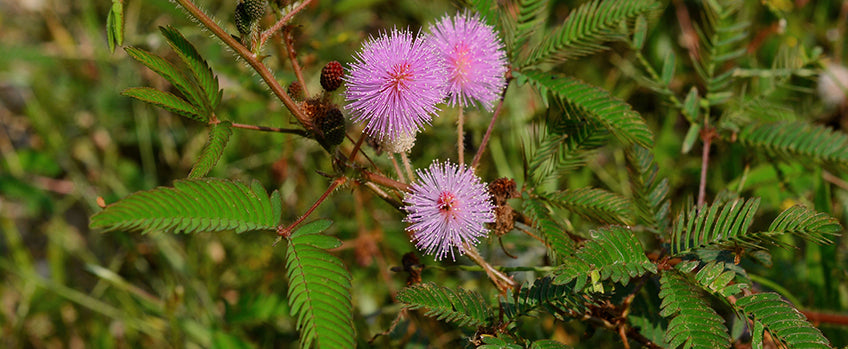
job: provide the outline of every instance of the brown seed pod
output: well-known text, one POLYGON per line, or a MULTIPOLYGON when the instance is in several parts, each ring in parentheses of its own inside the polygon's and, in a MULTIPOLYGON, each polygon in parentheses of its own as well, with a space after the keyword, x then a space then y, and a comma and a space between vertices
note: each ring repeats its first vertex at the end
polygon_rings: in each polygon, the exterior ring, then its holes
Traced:
POLYGON ((343 81, 342 79, 344 72, 342 67, 340 63, 336 61, 332 61, 327 63, 322 70, 320 78, 320 82, 322 86, 325 90, 330 92, 334 91, 340 87, 343 81))

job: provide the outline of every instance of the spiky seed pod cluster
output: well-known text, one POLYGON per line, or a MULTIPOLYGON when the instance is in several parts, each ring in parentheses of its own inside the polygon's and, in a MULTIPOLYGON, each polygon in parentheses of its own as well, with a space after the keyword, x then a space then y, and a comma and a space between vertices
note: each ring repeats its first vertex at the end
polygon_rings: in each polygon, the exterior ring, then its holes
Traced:
POLYGON ((323 68, 321 73, 320 80, 321 85, 326 91, 330 92, 334 91, 340 87, 343 81, 343 74, 344 74, 342 66, 338 61, 331 61, 326 64, 323 68))
POLYGON ((498 236, 502 236, 513 229, 515 221, 514 210, 506 201, 511 198, 516 198, 520 196, 516 189, 516 184, 513 179, 505 178, 499 178, 489 184, 488 189, 495 205, 494 207, 495 221, 489 224, 490 229, 498 236))
POLYGON ((250 35, 258 21, 264 16, 268 6, 267 0, 242 0, 237 5, 235 11, 235 23, 239 33, 245 36, 250 35))
POLYGON ((297 81, 292 81, 287 87, 287 92, 291 98, 297 101, 304 101, 305 95, 302 85, 297 81))
POLYGON ((331 108, 324 113, 317 116, 313 121, 318 132, 320 132, 319 141, 326 146, 333 146, 341 144, 345 137, 345 121, 342 112, 337 108, 331 108))

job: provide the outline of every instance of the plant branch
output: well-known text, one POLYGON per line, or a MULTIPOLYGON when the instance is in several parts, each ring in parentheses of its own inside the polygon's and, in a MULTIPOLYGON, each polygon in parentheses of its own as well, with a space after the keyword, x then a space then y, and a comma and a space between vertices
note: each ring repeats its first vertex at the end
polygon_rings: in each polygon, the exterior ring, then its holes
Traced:
POLYGON ((190 0, 175 0, 205 27, 232 49, 241 57, 256 71, 271 90, 283 103, 290 111, 297 120, 304 126, 308 124, 308 118, 286 92, 276 79, 270 70, 260 61, 258 57, 219 26, 208 16, 204 13, 190 0))
POLYGON ((262 126, 250 125, 246 124, 232 123, 232 127, 236 128, 252 130, 268 132, 286 133, 299 135, 305 137, 309 137, 309 132, 299 129, 291 129, 281 128, 262 126))
POLYGON ((475 155, 471 164, 471 169, 476 169, 477 165, 478 165, 489 139, 495 123, 502 109, 506 93, 509 86, 509 77, 507 80, 507 85, 504 89, 501 96, 500 100, 493 114, 489 125, 487 130, 475 155))
MULTIPOLYGON (((286 14, 271 27, 262 33, 260 39, 260 47, 264 46, 264 44, 267 40, 271 36, 282 29, 293 17, 310 3, 311 3, 311 0, 305 0, 286 14)), ((182 0, 179 1, 182 2, 182 0)))
POLYGON ((484 260, 475 247, 464 243, 463 248, 466 255, 467 256, 481 267, 483 268, 489 278, 502 293, 506 293, 506 291, 510 289, 515 290, 517 285, 517 284, 514 280, 497 269, 484 260))
POLYGON ((711 142, 715 134, 714 130, 707 123, 701 133, 701 137, 703 142, 701 171, 698 195, 697 207, 701 207, 705 204, 706 196, 706 184, 710 153, 711 142))
POLYGON ((282 41, 285 46, 291 65, 300 86, 303 91, 304 96, 310 96, 303 76, 302 69, 297 60, 296 52, 295 52, 293 40, 291 32, 291 28, 289 26, 285 26, 281 32, 280 35, 282 41))
POLYGON ((462 165, 464 162, 464 137, 463 133, 464 133, 463 129, 464 125, 464 109, 461 105, 458 113, 457 130, 457 138, 458 160, 458 164, 462 165))
POLYGON ((331 184, 328 188, 310 208, 299 218, 294 222, 285 228, 281 225, 277 227, 277 234, 283 237, 288 237, 296 227, 308 217, 329 195, 331 193, 340 185, 346 182, 347 178, 345 177, 337 177, 331 184))

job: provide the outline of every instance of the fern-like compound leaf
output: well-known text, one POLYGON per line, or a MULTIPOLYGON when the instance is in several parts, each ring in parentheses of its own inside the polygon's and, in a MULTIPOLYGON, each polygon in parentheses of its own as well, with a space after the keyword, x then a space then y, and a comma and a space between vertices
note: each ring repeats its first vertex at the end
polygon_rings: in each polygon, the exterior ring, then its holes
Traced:
POLYGON ((672 228, 671 245, 672 255, 678 255, 688 253, 700 248, 728 248, 738 245, 757 249, 761 248, 757 243, 760 239, 759 235, 748 232, 760 202, 759 198, 748 199, 738 198, 725 203, 718 200, 711 206, 706 205, 700 209, 693 207, 687 212, 682 212, 672 228))
POLYGON ((739 293, 744 289, 749 288, 746 283, 731 283, 736 277, 736 272, 727 268, 725 263, 714 261, 707 264, 698 271, 694 278, 698 285, 708 292, 723 297, 727 297, 735 295, 739 293))
POLYGON ((554 273, 556 277, 554 281, 559 284, 576 281, 575 289, 582 290, 588 283, 591 275, 596 275, 597 280, 590 280, 596 282, 609 279, 614 282, 621 283, 626 285, 630 279, 649 273, 657 273, 656 265, 648 259, 640 242, 631 230, 620 226, 611 226, 592 232, 592 239, 586 241, 584 245, 572 256, 564 261, 554 273))
POLYGON ((665 232, 669 224, 670 203, 668 199, 669 183, 667 178, 658 178, 658 169, 651 150, 638 146, 633 146, 627 150, 625 154, 627 159, 628 169, 633 196, 632 200, 638 222, 650 228, 655 233, 665 232))
POLYGON ((501 306, 507 318, 513 320, 520 316, 527 316, 538 310, 543 310, 558 317, 562 320, 565 320, 562 315, 572 318, 578 318, 585 313, 587 304, 598 304, 591 296, 578 293, 579 289, 575 288, 572 284, 555 283, 552 277, 544 277, 535 280, 532 285, 523 284, 517 292, 508 291, 507 295, 501 300, 501 306))
POLYGON ((398 292, 397 298, 407 309, 426 309, 426 316, 454 323, 460 326, 485 326, 490 324, 493 318, 488 306, 479 293, 460 289, 454 290, 431 283, 424 283, 408 287, 398 292))
POLYGON ((338 238, 320 234, 330 226, 331 222, 326 220, 319 220, 303 226, 287 237, 288 243, 286 254, 286 268, 289 282, 288 297, 291 315, 296 319, 296 326, 300 333, 300 348, 311 348, 314 343, 316 348, 354 348, 356 343, 351 296, 351 278, 350 274, 340 259, 325 250, 342 245, 338 238))
POLYGON ((521 51, 520 49, 527 41, 531 35, 541 29, 545 19, 549 1, 543 0, 522 0, 518 2, 518 8, 517 18, 515 18, 515 24, 514 37, 507 40, 512 43, 509 51, 511 55, 510 61, 514 62, 518 62, 518 55, 521 51))
POLYGON ((522 210, 525 216, 530 220, 530 224, 541 234, 548 248, 548 255, 554 260, 560 260, 573 253, 576 249, 575 243, 566 233, 564 229, 556 221, 553 217, 550 210, 544 201, 534 198, 525 198, 522 205, 522 210))
POLYGON ((724 320, 710 306, 704 295, 686 281, 685 277, 676 271, 667 271, 662 273, 660 280, 661 290, 659 295, 662 300, 660 315, 670 319, 666 332, 665 339, 670 348, 679 348, 682 344, 684 348, 702 348, 706 349, 719 348, 727 348, 730 344, 730 337, 724 324, 724 320))
POLYGON ((820 244, 828 244, 833 242, 828 237, 834 236, 842 231, 842 227, 837 219, 826 214, 809 209, 801 205, 795 205, 785 210, 778 215, 768 229, 770 233, 789 233, 820 244))
POLYGON ((553 111, 546 121, 544 126, 539 128, 539 132, 530 132, 531 136, 535 142, 524 149, 530 150, 527 155, 528 161, 528 178, 537 183, 544 183, 549 180, 554 180, 584 165, 587 158, 597 149, 607 144, 609 133, 604 126, 585 118, 576 110, 565 105, 561 113, 553 111))
POLYGON ((784 121, 768 123, 754 123, 744 126, 737 135, 737 139, 742 145, 763 150, 771 155, 792 161, 798 161, 803 164, 816 163, 844 171, 848 168, 848 135, 824 126, 811 124, 800 121, 784 121))
MULTIPOLYGON (((652 1, 607 0, 593 0, 585 3, 569 14, 565 21, 530 52, 529 56, 519 65, 523 67, 543 62, 561 61, 594 53, 606 49, 605 43, 610 41, 626 39, 628 33, 620 29, 623 22, 632 23, 637 17, 646 15, 660 8, 660 3, 652 1)), ((629 24, 628 28, 634 27, 629 24)))
POLYGON ((255 230, 274 230, 281 220, 281 204, 270 202, 274 199, 279 202, 279 194, 275 192, 270 198, 260 184, 256 180, 250 188, 241 182, 221 179, 208 178, 206 179, 176 180, 173 188, 161 187, 146 191, 136 192, 117 202, 109 205, 100 212, 91 217, 90 225, 92 229, 140 231, 144 233, 160 230, 189 233, 208 231, 212 232, 232 230, 238 233, 255 230))
POLYGON ((760 293, 739 298, 734 305, 740 308, 748 318, 755 322, 755 333, 753 333, 754 341, 760 343, 753 343, 754 347, 762 347, 762 330, 767 330, 774 338, 783 343, 789 348, 833 348, 829 342, 818 329, 808 322, 805 316, 775 293, 760 293))
POLYGON ((170 93, 147 87, 138 87, 134 88, 129 88, 123 91, 122 95, 134 98, 162 108, 171 112, 194 120, 203 122, 207 121, 195 107, 181 98, 170 93))
POLYGON ((529 71, 520 73, 514 73, 520 81, 526 81, 538 89, 542 97, 550 93, 566 105, 588 118, 599 123, 608 129, 617 139, 626 144, 637 144, 649 148, 653 147, 653 135, 642 117, 626 103, 611 96, 607 91, 572 78, 535 71, 529 71))
POLYGON ((188 177, 189 178, 198 178, 206 176, 219 160, 223 153, 224 148, 228 142, 232 132, 231 123, 227 121, 210 125, 209 135, 206 143, 203 148, 188 177))
POLYGON ((530 349, 568 349, 572 348, 572 347, 554 340, 538 340, 531 343, 530 349))
POLYGON ((213 111, 218 105, 221 98, 221 91, 217 80, 207 63, 200 55, 194 46, 176 29, 170 25, 166 27, 160 27, 160 30, 170 46, 179 56, 188 67, 199 86, 203 91, 208 102, 213 111))
POLYGON ((158 74, 175 86, 182 95, 198 110, 203 121, 207 121, 211 118, 212 111, 210 104, 204 93, 197 83, 192 77, 187 75, 181 70, 166 60, 149 52, 133 47, 128 47, 124 50, 132 57, 158 74))
POLYGON ((110 51, 114 53, 116 46, 123 45, 124 33, 124 13, 123 0, 112 0, 112 5, 108 14, 106 24, 107 39, 110 51))
POLYGON ((630 224, 630 218, 631 210, 629 201, 625 198, 608 191, 600 189, 585 187, 587 188, 570 189, 554 193, 542 195, 544 199, 555 205, 588 219, 608 224, 620 224, 625 225, 630 224))

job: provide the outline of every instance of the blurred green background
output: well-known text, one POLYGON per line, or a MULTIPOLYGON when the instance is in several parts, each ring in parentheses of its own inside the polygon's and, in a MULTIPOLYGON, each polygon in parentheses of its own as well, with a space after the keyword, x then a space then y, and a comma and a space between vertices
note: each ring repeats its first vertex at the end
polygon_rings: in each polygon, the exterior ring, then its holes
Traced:
MULTIPOLYGON (((105 24, 109 1, 0 0, 0 285, 0 347, 72 348, 257 346, 292 347, 298 338, 287 307, 283 246, 272 246, 275 237, 266 233, 173 235, 89 231, 87 218, 98 210, 97 197, 111 203, 129 194, 186 177, 206 138, 205 126, 120 95, 120 90, 141 85, 167 89, 168 83, 128 57, 120 48, 111 54, 106 43, 105 24)), ((400 213, 359 186, 341 188, 312 215, 336 221, 330 231, 345 242, 337 252, 353 274, 355 320, 361 346, 369 346, 368 340, 389 328, 400 309, 391 296, 405 284, 405 275, 391 272, 403 254, 414 250, 403 230, 400 213)), ((220 79, 224 94, 220 117, 241 123, 280 127, 293 125, 290 115, 245 64, 166 0, 125 0, 125 45, 137 46, 175 60, 156 27, 174 25, 200 50, 220 79)), ((296 18, 295 42, 310 91, 319 91, 318 75, 323 64, 334 59, 346 64, 367 36, 393 26, 417 29, 460 6, 452 1, 318 0, 296 18)), ((259 179, 268 190, 280 189, 289 223, 305 212, 331 181, 319 173, 332 171, 328 155, 315 142, 290 135, 237 130, 211 176, 244 180, 259 179)), ((623 44, 607 52, 568 63, 557 69, 608 89, 634 105, 656 132, 659 173, 670 178, 674 213, 683 199, 696 194, 700 164, 699 151, 681 157, 680 151, 686 121, 662 108, 662 99, 634 79, 633 57, 623 44)), ((823 54, 831 62, 845 64, 847 1, 753 1, 747 13, 752 22, 749 38, 754 51, 742 65, 769 69, 783 47, 798 47, 810 55, 823 54)), ((845 225, 848 191, 797 165, 755 165, 748 169, 733 144, 718 144, 708 191, 712 195, 748 176, 743 194, 763 196, 762 210, 776 212, 790 203, 824 200, 845 225)), ((845 241, 842 237, 836 247, 773 250, 774 268, 746 264, 749 272, 758 274, 763 288, 792 296, 800 308, 845 313, 848 307, 845 241)), ((507 176, 522 182, 522 141, 529 123, 542 117, 542 102, 530 89, 513 85, 481 169, 485 181, 507 176)), ((677 11, 694 5, 685 1, 671 1, 652 25, 645 54, 657 68, 669 51, 677 52, 679 65, 672 87, 681 97, 695 81, 677 11)), ((370 346, 440 347, 465 345, 468 334, 444 324, 417 318, 418 331, 405 321, 370 346)), ((624 193, 627 181, 622 152, 613 148, 598 153, 586 168, 553 185, 574 187, 592 184, 624 193)), ((453 117, 442 117, 420 138, 410 157, 417 167, 456 155, 453 117)), ((518 329, 535 338, 551 338, 588 347, 616 345, 612 333, 587 333, 580 323, 558 323, 546 317, 539 324, 518 329)), ((545 246, 518 233, 505 235, 503 245, 520 259, 505 256, 494 239, 480 247, 495 265, 538 265, 544 262, 545 246)), ((796 82, 804 88, 789 95, 803 114, 841 129, 845 108, 825 107, 815 94, 815 75, 796 82)), ((497 294, 480 274, 450 268, 467 261, 436 263, 424 256, 422 263, 449 268, 425 271, 424 279, 479 290, 485 295, 497 294)), ((233 34, 232 14, 236 1, 201 1, 202 8, 233 34)), ((266 61, 284 85, 295 79, 286 58, 271 44, 266 61)), ((488 123, 488 113, 470 112, 466 127, 471 145, 477 145, 488 123)), ((821 328, 835 345, 848 345, 848 327, 825 324, 821 328)), ((559 23, 578 1, 555 1, 548 21, 559 23)), ((376 163, 390 170, 389 160, 370 151, 376 163)), ((517 280, 533 279, 532 273, 517 273, 517 280)), ((442 115, 454 115, 457 110, 445 107, 442 115)))

